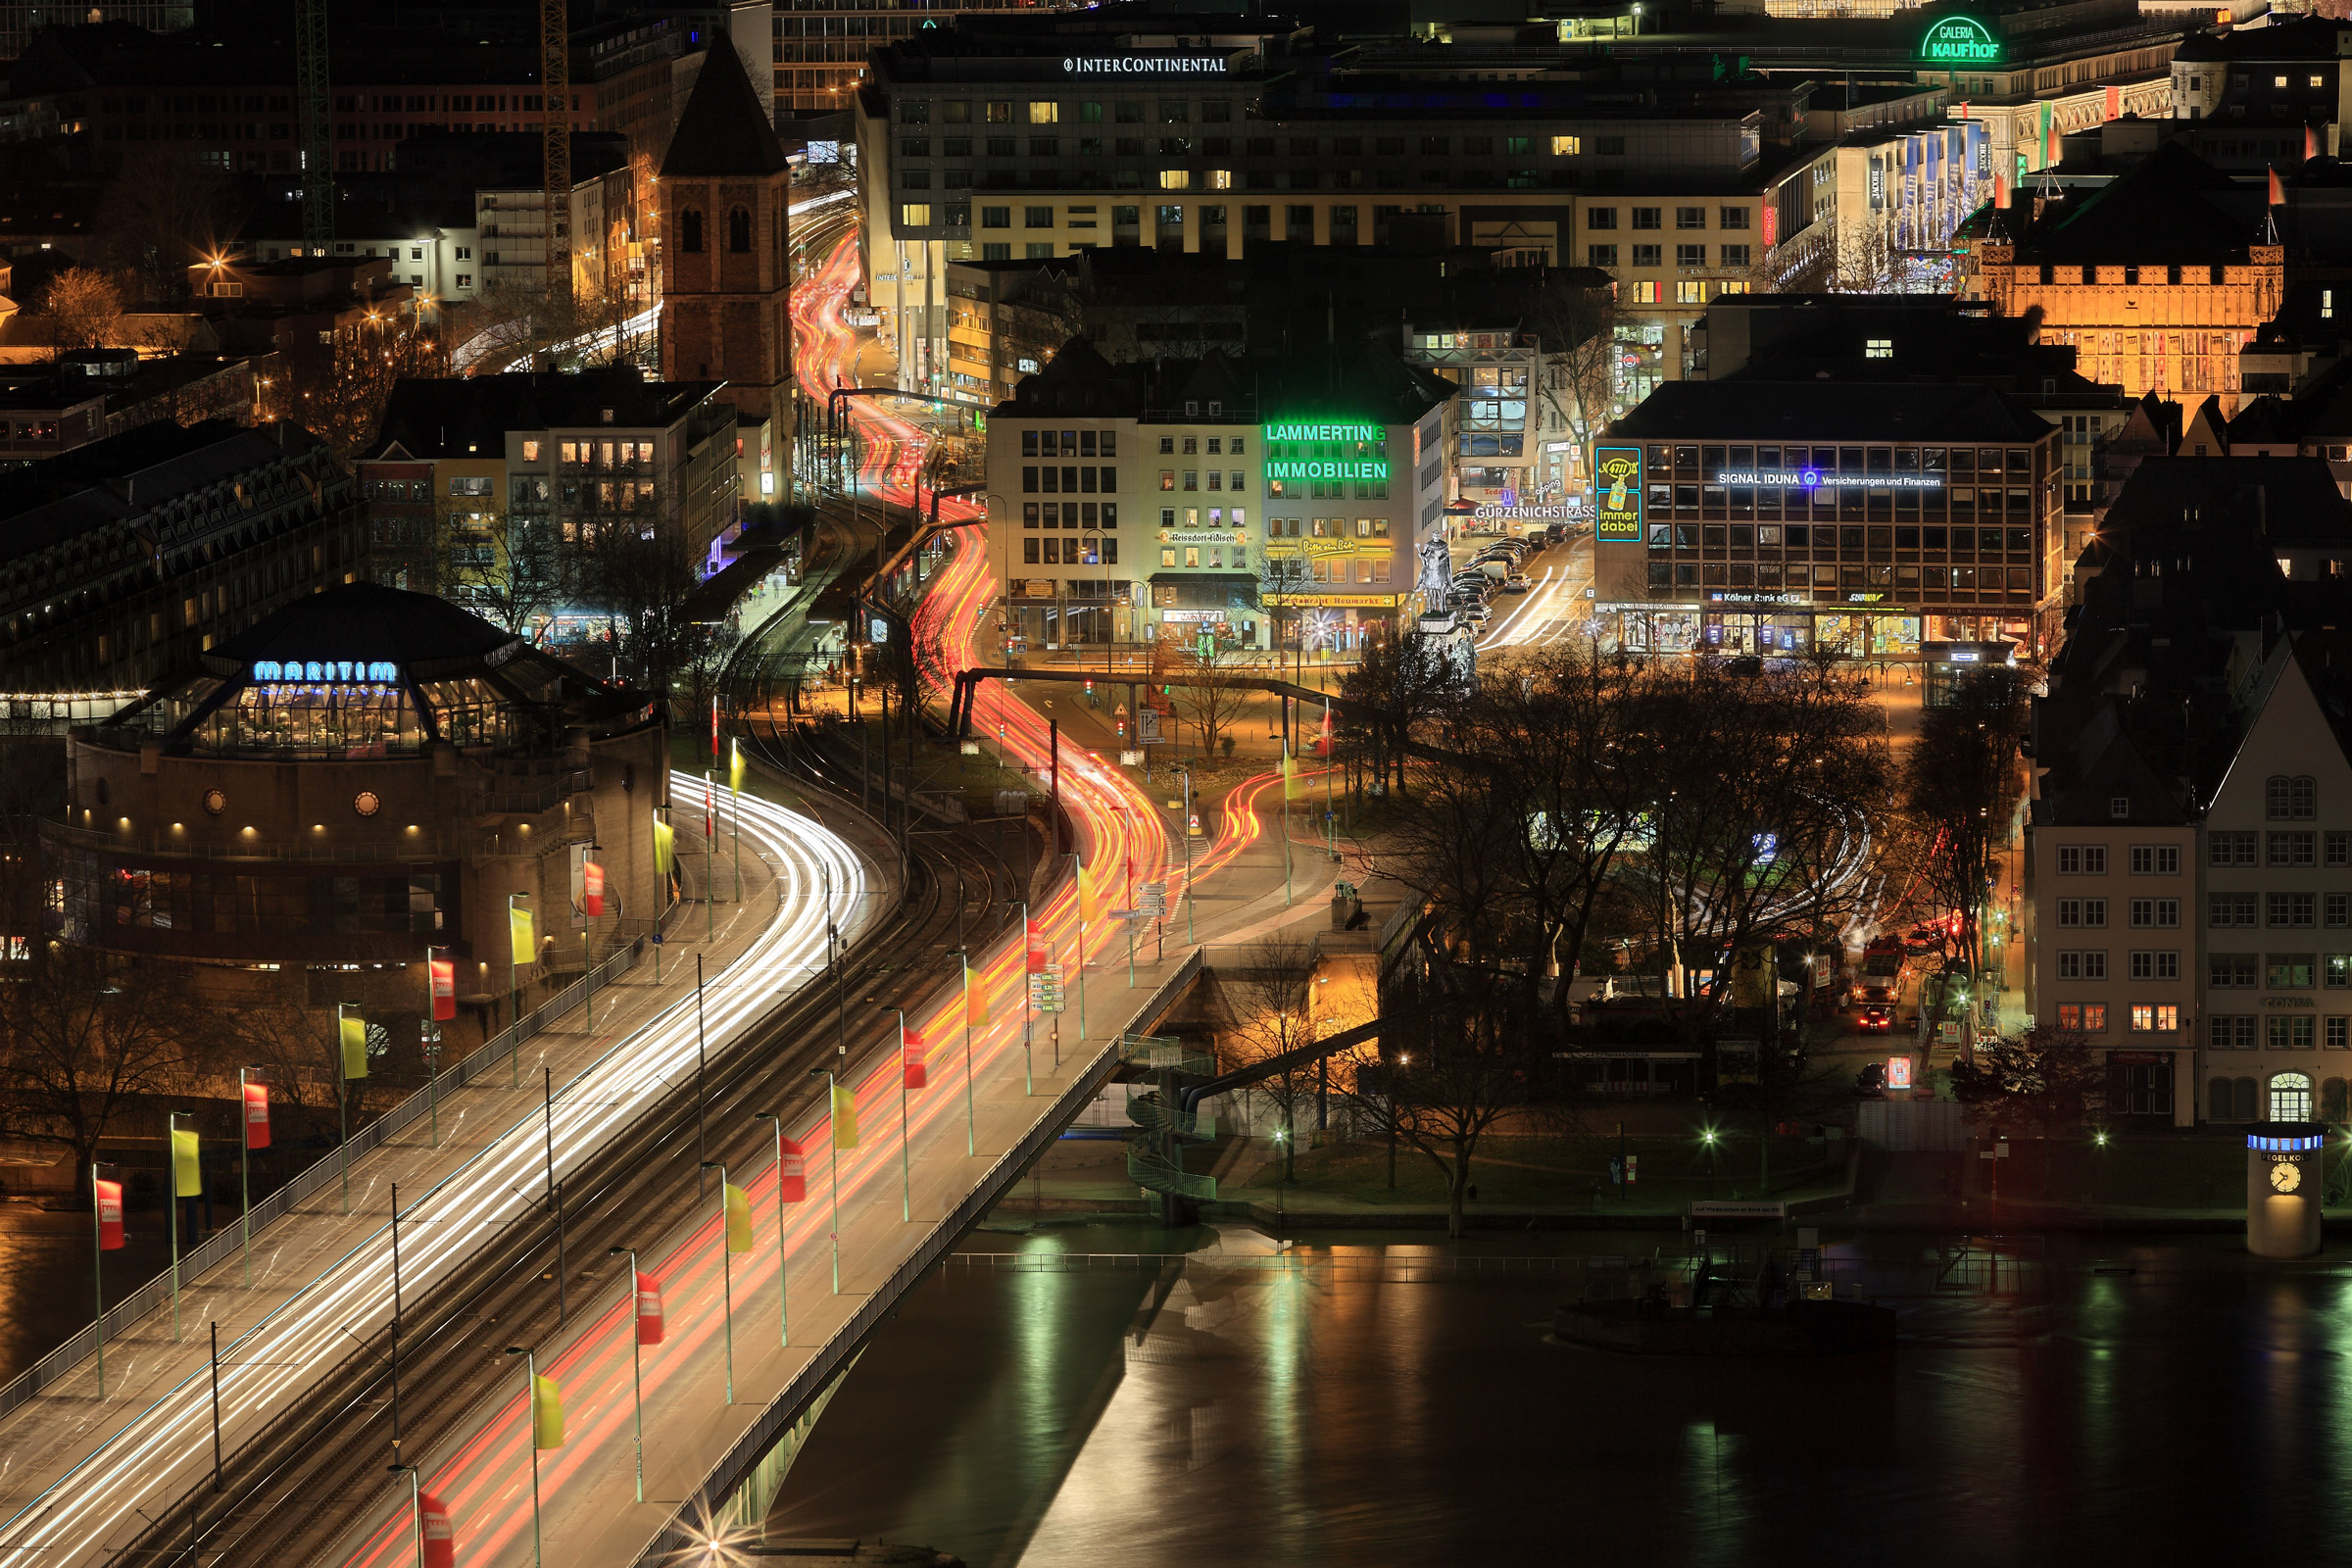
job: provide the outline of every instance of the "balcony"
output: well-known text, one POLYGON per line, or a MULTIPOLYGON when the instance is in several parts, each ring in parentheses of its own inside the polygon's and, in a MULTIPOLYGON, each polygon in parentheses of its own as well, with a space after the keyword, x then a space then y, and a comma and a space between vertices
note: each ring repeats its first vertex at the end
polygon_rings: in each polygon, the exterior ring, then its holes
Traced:
POLYGON ((486 851, 478 835, 441 835, 418 830, 364 835, 313 832, 290 839, 264 838, 257 830, 199 832, 171 827, 119 831, 44 822, 40 830, 45 841, 56 846, 134 858, 227 862, 381 864, 472 859, 486 851))

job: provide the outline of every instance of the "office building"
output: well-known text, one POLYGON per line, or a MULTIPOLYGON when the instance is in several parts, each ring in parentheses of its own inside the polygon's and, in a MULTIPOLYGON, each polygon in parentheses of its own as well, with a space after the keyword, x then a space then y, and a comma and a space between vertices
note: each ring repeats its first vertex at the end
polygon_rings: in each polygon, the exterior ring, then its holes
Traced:
POLYGON ((1920 641, 2012 641, 2038 651, 2056 631, 2051 593, 2060 578, 2062 432, 2014 398, 1987 387, 1864 381, 1736 379, 1664 385, 1595 441, 1595 609, 1606 643, 1636 651, 1806 652, 1819 646, 1857 656, 1915 655, 1920 641))
POLYGON ((1158 641, 1225 650, 1298 646, 1346 650, 1392 635, 1422 608, 1415 594, 1415 543, 1440 531, 1451 474, 1453 384, 1390 356, 1309 355, 1266 362, 1208 357, 1115 366, 1077 339, 988 416, 989 532, 1007 590, 1006 634, 1015 653, 1158 641))

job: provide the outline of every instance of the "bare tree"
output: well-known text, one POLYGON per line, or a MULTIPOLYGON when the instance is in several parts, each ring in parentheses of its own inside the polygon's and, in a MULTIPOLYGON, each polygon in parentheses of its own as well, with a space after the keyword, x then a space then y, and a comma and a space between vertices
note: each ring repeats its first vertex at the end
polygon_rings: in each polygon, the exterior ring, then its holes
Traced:
POLYGON ((1367 646, 1342 683, 1341 695, 1352 702, 1364 731, 1378 790, 1385 792, 1393 772, 1395 789, 1400 794, 1405 790, 1405 760, 1418 731, 1459 703, 1466 685, 1461 668, 1445 646, 1414 629, 1398 637, 1367 646))
POLYGON ((188 150, 162 142, 122 144, 114 174, 100 198, 93 228, 101 238, 101 256, 110 266, 133 279, 139 301, 172 306, 184 303, 189 295, 188 267, 204 259, 217 245, 232 192, 226 174, 201 163, 188 150))
POLYGON ((1592 439, 1615 415, 1614 374, 1620 315, 1614 288, 1595 288, 1569 275, 1553 274, 1532 300, 1524 323, 1536 336, 1540 356, 1539 394, 1579 451, 1590 451, 1592 439))
POLYGON ((1200 738, 1203 760, 1216 757, 1219 739, 1237 724, 1250 691, 1241 682, 1245 677, 1239 669, 1219 663, 1214 656, 1204 657, 1195 653, 1181 652, 1164 655, 1165 669, 1186 679, 1184 684, 1174 685, 1172 695, 1180 715, 1193 726, 1200 738))
POLYGON ((1376 1062, 1360 1060, 1347 1079, 1359 1103, 1379 1100, 1376 1112, 1403 1144, 1419 1152, 1439 1169, 1447 1184, 1448 1237, 1460 1238, 1474 1161, 1483 1141, 1506 1115, 1531 1111, 1535 1089, 1549 1066, 1551 1034, 1543 1019, 1525 1012, 1516 995, 1441 964, 1425 978, 1408 977, 1382 1003, 1387 1034, 1376 1062))
POLYGON ((297 373, 296 399, 305 424, 326 442, 339 460, 348 463, 374 438, 393 388, 401 379, 446 377, 450 372, 449 348, 440 327, 408 311, 388 311, 351 327, 338 329, 323 367, 297 373))
POLYGON ((564 598, 555 522, 546 517, 518 515, 498 497, 455 497, 444 495, 435 498, 434 571, 439 594, 518 635, 524 635, 564 598))
POLYGON ((581 545, 580 578, 583 597, 610 612, 620 633, 619 657, 647 690, 671 697, 683 677, 689 701, 698 709, 708 704, 709 682, 715 679, 734 632, 727 622, 689 619, 690 601, 700 585, 694 554, 681 528, 628 518, 607 526, 581 545))
POLYGON ((191 1002, 182 979, 160 962, 125 957, 79 945, 37 941, 0 988, 0 1124, 16 1136, 61 1148, 75 1159, 75 1187, 86 1199, 88 1167, 100 1143, 134 1102, 179 1089, 187 1072, 205 1059, 212 1023, 209 1014, 191 1002))
POLYGON ((2053 1136, 2080 1129, 2103 1107, 2105 1067, 2083 1035, 2037 1024, 2015 1036, 1997 1038, 1980 1043, 1973 1056, 1952 1063, 1952 1097, 1967 1105, 1971 1120, 1987 1127, 2019 1125, 2031 1128, 2041 1143, 2045 1190, 2049 1171, 2049 1142, 2053 1136))
POLYGON ((1994 667, 1979 670, 1955 685, 1946 704, 1927 710, 1905 759, 1902 799, 1908 823, 1900 838, 1909 877, 1935 918, 1957 912, 1958 929, 1948 931, 1949 961, 1942 974, 1959 978, 1966 992, 1977 994, 1976 979, 1985 966, 1983 946, 1983 917, 1996 880, 1999 855, 2010 840, 2011 821, 2024 788, 2018 751, 2028 723, 2024 692, 2014 670, 1994 667))
MULTIPOLYGON (((1232 1027, 1220 1037, 1229 1070, 1275 1061, 1315 1043, 1321 1025, 1313 1010, 1315 958, 1309 943, 1275 935, 1252 944, 1238 971, 1220 986, 1232 1027)), ((1282 1119, 1282 1181, 1295 1181, 1298 1113, 1318 1083, 1316 1066, 1302 1061, 1291 1064, 1250 1088, 1270 1101, 1282 1119)))
POLYGON ((114 276, 90 268, 70 267, 53 275, 44 295, 43 314, 51 322, 57 350, 64 351, 117 347, 124 337, 122 301, 114 276))

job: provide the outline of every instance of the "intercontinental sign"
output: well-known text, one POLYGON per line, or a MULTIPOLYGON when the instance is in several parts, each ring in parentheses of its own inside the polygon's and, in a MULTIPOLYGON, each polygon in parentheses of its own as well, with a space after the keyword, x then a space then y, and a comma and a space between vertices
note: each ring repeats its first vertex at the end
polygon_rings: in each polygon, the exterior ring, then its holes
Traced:
POLYGON ((1222 74, 1228 72, 1228 58, 1220 56, 1198 57, 1130 55, 1107 57, 1065 57, 1062 65, 1066 75, 1137 74, 1141 75, 1222 74))

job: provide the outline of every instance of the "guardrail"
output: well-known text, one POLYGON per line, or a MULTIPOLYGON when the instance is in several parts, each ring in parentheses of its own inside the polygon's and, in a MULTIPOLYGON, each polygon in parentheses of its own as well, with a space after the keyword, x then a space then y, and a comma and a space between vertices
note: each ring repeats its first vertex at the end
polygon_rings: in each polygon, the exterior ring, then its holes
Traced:
POLYGON ((634 1560, 647 1568, 699 1556, 708 1546, 707 1536, 689 1521, 712 1521, 775 1445, 791 1433, 801 1413, 847 1365, 873 1331, 895 1310, 903 1298, 995 1203, 1057 1136, 1061 1127, 1094 1099, 1121 1059, 1120 1038, 1150 1026, 1201 972, 1201 956, 1198 948, 1154 992, 1030 1130, 991 1166, 968 1196, 922 1239, 912 1254, 824 1343, 712 1468, 634 1560))
MULTIPOLYGON (((340 1177, 344 1159, 358 1159, 428 1115, 436 1100, 478 1080, 518 1053, 521 1046, 587 1000, 588 986, 584 978, 563 988, 515 1025, 510 1025, 435 1075, 424 1088, 352 1132, 347 1141, 254 1204, 251 1227, 256 1235, 340 1177)), ((169 1270, 129 1293, 0 1389, 0 1419, 72 1375, 102 1342, 114 1342, 170 1299, 172 1276, 169 1270)), ((246 1230, 234 1220, 181 1256, 178 1273, 184 1286, 238 1252, 246 1230)), ((649 938, 642 935, 610 956, 595 971, 597 986, 609 985, 634 967, 649 938)), ((685 904, 672 909, 671 918, 684 919, 685 904)))

